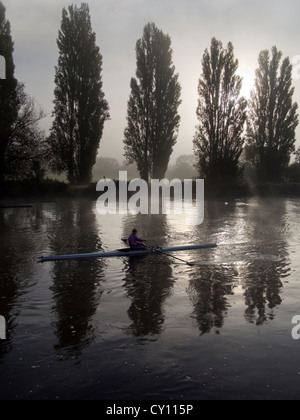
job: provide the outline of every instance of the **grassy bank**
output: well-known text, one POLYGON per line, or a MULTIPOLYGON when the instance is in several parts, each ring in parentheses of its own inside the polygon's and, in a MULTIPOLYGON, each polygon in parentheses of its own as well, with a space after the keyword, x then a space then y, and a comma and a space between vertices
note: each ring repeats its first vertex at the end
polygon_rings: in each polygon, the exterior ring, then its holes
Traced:
POLYGON ((268 197, 272 196, 291 197, 300 197, 300 183, 280 183, 278 184, 270 183, 268 184, 257 184, 257 185, 253 187, 253 193, 256 195, 264 197, 266 196, 268 197))
POLYGON ((221 197, 224 198, 237 198, 258 196, 261 197, 300 197, 300 183, 266 183, 250 184, 246 183, 240 184, 221 184, 215 185, 208 182, 205 185, 206 197, 213 198, 221 197))
POLYGON ((2 184, 0 188, 0 200, 25 200, 44 198, 64 197, 70 195, 69 186, 65 183, 59 181, 48 179, 44 180, 39 182, 35 180, 13 181, 8 181, 2 184))

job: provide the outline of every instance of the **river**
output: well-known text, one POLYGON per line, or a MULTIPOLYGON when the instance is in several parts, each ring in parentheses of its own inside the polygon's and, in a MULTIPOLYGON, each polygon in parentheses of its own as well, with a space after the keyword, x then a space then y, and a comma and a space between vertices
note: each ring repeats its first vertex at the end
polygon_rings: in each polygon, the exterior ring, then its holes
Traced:
POLYGON ((291 333, 300 331, 292 322, 293 317, 300 314, 300 199, 266 199, 251 198, 242 200, 205 202, 205 220, 200 226, 186 226, 180 215, 99 216, 95 202, 88 200, 58 200, 54 202, 36 202, 31 209, 0 209, 0 314, 6 319, 6 340, 0 340, 0 399, 43 399, 156 400, 255 399, 298 399, 300 395, 300 341, 293 338, 291 333), (169 246, 182 244, 217 243, 218 248, 174 253, 178 257, 198 265, 190 266, 163 255, 102 260, 68 261, 39 264, 38 256, 45 255, 115 250, 122 247, 121 238, 130 234, 133 227, 137 228, 140 236, 148 238, 148 243, 169 246))

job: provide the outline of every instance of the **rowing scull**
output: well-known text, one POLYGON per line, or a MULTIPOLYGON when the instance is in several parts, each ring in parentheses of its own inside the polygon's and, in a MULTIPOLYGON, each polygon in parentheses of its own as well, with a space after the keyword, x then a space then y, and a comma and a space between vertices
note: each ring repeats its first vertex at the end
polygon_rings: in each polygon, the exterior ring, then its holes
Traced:
POLYGON ((78 254, 62 255, 43 257, 39 257, 39 262, 45 262, 56 261, 85 259, 96 258, 128 257, 150 255, 162 253, 167 252, 171 252, 202 249, 218 247, 216 244, 204 244, 202 245, 196 245, 178 246, 162 248, 156 247, 150 247, 147 249, 140 250, 122 249, 114 251, 108 252, 92 253, 78 254))

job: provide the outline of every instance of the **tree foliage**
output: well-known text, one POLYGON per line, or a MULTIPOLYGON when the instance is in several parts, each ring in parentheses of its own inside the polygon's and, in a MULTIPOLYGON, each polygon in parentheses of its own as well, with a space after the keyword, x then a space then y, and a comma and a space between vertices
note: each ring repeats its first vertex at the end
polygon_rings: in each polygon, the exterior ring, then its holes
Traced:
POLYGON ((92 29, 88 4, 82 4, 80 8, 75 5, 70 6, 67 10, 63 8, 61 26, 57 42, 59 53, 58 65, 56 69, 55 81, 54 120, 49 139, 53 156, 52 167, 58 172, 67 172, 69 182, 73 184, 84 184, 91 181, 93 164, 95 164, 97 153, 102 135, 105 121, 109 118, 108 104, 102 91, 102 57, 99 49, 96 45, 96 36, 92 29))
POLYGON ((293 103, 292 68, 289 58, 285 58, 281 64, 282 53, 273 47, 271 53, 267 50, 262 51, 259 56, 259 67, 256 71, 255 89, 251 92, 251 100, 249 104, 249 114, 247 134, 247 152, 248 158, 256 168, 258 177, 261 181, 268 182, 277 182, 281 180, 285 169, 289 163, 291 154, 295 149, 295 131, 298 124, 297 104, 293 103))
POLYGON ((10 23, 5 16, 5 8, 0 1, 0 54, 5 58, 6 64, 6 79, 0 81, 0 181, 11 179, 21 179, 35 177, 42 177, 43 173, 43 165, 46 153, 45 138, 44 132, 38 127, 38 123, 44 116, 42 110, 37 107, 33 99, 26 94, 24 86, 15 79, 14 74, 14 68, 13 54, 14 48, 11 33, 10 23))
POLYGON ((181 90, 172 60, 171 39, 156 27, 154 23, 150 23, 144 27, 143 37, 137 41, 136 48, 137 63, 136 78, 131 79, 131 95, 128 103, 127 126, 125 133, 125 155, 130 164, 135 162, 142 178, 148 181, 149 176, 156 179, 163 178, 165 174, 173 148, 176 143, 180 120, 178 113, 178 108, 181 102, 180 98, 181 90))
POLYGON ((234 57, 234 52, 233 45, 229 42, 227 49, 223 48, 222 43, 213 38, 211 43, 210 52, 207 48, 203 56, 202 64, 203 72, 199 82, 199 89, 198 87, 199 98, 197 112, 199 123, 194 140, 194 148, 197 158, 199 171, 201 175, 208 179, 217 181, 225 178, 231 179, 237 176, 238 172, 238 162, 243 149, 244 140, 243 135, 244 126, 246 119, 246 112, 247 102, 243 97, 239 97, 242 85, 242 78, 236 74, 238 67, 238 61, 234 57))
POLYGON ((13 58, 14 47, 11 35, 11 28, 10 23, 6 18, 6 10, 1 1, 0 4, 0 53, 4 58, 6 62, 6 79, 0 80, 0 182, 4 180, 7 172, 7 154, 11 136, 12 127, 17 117, 18 109, 17 86, 17 81, 14 76, 14 72, 15 68, 13 58))
POLYGON ((48 148, 45 133, 39 126, 39 121, 45 117, 44 112, 26 92, 23 84, 18 83, 17 89, 18 107, 17 106, 18 113, 17 117, 11 127, 11 131, 8 145, 6 153, 6 178, 15 180, 17 179, 32 178, 41 179, 44 175, 47 164, 48 148))
POLYGON ((295 153, 295 159, 298 164, 300 164, 300 148, 299 146, 295 153))

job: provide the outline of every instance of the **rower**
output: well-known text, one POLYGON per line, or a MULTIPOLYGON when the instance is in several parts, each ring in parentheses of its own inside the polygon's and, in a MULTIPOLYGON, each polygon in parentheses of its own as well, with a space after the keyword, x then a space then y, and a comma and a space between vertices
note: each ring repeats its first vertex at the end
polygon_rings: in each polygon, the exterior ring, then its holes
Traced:
POLYGON ((128 240, 131 250, 138 250, 147 249, 147 247, 142 243, 145 242, 146 242, 146 240, 138 238, 137 235, 137 229, 133 229, 132 234, 129 236, 128 240))

